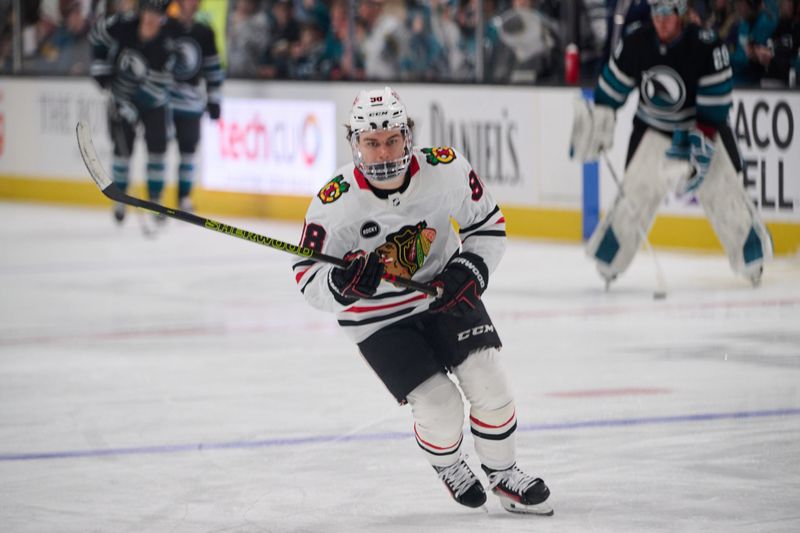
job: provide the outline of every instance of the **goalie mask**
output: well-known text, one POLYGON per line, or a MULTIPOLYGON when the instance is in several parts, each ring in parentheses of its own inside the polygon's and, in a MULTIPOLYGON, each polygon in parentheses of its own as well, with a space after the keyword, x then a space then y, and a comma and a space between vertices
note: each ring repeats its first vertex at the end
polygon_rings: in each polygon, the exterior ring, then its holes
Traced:
POLYGON ((651 9, 652 14, 659 16, 665 16, 673 14, 684 15, 687 10, 687 0, 648 0, 648 3, 651 9))
POLYGON ((386 182, 404 174, 411 160, 412 144, 412 135, 405 106, 400 100, 396 92, 389 87, 379 90, 361 91, 355 100, 349 117, 350 139, 354 163, 367 179, 377 182, 386 182), (389 135, 371 136, 373 132, 385 132, 389 135), (378 146, 385 141, 387 146, 378 146), (396 132, 398 136, 391 135, 396 132))

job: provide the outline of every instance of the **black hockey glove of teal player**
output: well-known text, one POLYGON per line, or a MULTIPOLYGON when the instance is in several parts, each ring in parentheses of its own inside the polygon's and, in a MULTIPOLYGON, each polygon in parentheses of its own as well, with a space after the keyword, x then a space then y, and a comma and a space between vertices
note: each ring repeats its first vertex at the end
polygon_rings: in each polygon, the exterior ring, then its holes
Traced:
POLYGON ((131 101, 121 98, 116 97, 113 93, 109 93, 109 107, 110 117, 112 121, 120 121, 125 122, 131 125, 135 125, 138 121, 139 117, 139 111, 131 101))
POLYGON ((329 287, 338 301, 344 305, 350 304, 361 298, 368 298, 374 295, 381 281, 385 268, 381 258, 374 252, 367 253, 361 250, 356 250, 345 255, 344 260, 348 263, 345 268, 335 267, 329 271, 329 287))
POLYGON ((210 119, 214 120, 218 120, 221 115, 221 105, 216 102, 207 102, 207 109, 210 119))
POLYGON ((449 262, 441 273, 434 278, 432 285, 441 291, 441 296, 430 305, 429 310, 435 313, 448 313, 458 316, 462 316, 475 309, 480 298, 487 286, 489 271, 487 266, 481 257, 473 253, 463 252, 455 257, 449 262))

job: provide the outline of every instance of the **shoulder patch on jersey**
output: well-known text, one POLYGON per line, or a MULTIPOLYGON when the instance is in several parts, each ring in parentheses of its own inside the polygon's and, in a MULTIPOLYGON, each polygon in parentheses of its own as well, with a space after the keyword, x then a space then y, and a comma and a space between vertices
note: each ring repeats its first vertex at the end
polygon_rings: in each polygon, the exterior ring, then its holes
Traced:
POLYGON ((457 158, 455 152, 452 147, 433 147, 429 148, 422 148, 422 152, 425 154, 427 163, 434 166, 438 165, 439 163, 448 164, 457 158))
POLYGON ((634 21, 629 24, 625 29, 625 35, 629 35, 635 32, 641 28, 643 27, 643 25, 641 21, 634 21))
POLYGON ((708 29, 698 29, 698 36, 699 40, 707 44, 715 43, 716 38, 715 31, 708 29))
POLYGON ((350 189, 350 184, 345 181, 343 175, 338 175, 323 186, 317 195, 323 204, 329 204, 334 202, 350 189))
POLYGON ((415 225, 408 225, 395 232, 388 235, 385 243, 374 250, 386 261, 385 265, 386 273, 398 277, 411 278, 418 269, 422 267, 437 234, 435 229, 427 227, 427 222, 423 220, 415 225))

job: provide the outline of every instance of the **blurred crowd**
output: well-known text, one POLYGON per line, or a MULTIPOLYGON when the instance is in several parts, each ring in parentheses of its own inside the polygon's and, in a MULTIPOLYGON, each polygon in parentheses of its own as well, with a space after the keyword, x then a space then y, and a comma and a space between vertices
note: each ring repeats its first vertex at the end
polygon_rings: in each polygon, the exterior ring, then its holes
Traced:
MULTIPOLYGON (((578 45, 581 82, 592 83, 615 38, 649 19, 648 0, 203 0, 201 8, 220 39, 228 78, 330 80, 474 81, 492 83, 563 84, 565 73, 565 49, 570 42, 578 45)), ((137 0, 0 0, 0 72, 81 75, 87 74, 90 55, 89 28, 99 17, 135 12, 137 0), (14 6, 22 6, 18 20, 14 6)), ((690 0, 689 18, 695 23, 716 33, 729 49, 737 86, 795 87, 800 64, 800 0, 690 0)), ((173 15, 177 5, 169 6, 173 15)))

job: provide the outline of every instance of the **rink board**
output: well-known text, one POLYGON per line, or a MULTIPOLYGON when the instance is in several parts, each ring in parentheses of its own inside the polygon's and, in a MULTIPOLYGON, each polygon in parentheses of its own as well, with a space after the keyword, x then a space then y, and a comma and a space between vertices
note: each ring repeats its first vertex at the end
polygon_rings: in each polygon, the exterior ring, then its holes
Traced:
MULTIPOLYGON (((581 240, 584 198, 583 167, 569 160, 567 152, 572 101, 578 94, 578 89, 401 84, 396 85, 416 121, 415 144, 450 144, 466 155, 506 213, 509 235, 572 241, 581 240)), ((348 109, 361 84, 271 83, 234 81, 226 83, 222 123, 205 122, 195 198, 200 211, 211 216, 246 216, 301 220, 311 197, 351 155, 343 133, 348 109)), ((87 119, 92 126, 99 155, 110 164, 111 148, 106 127, 104 97, 89 80, 0 78, 0 198, 107 207, 107 202, 87 177, 74 142, 74 126, 78 119, 87 119)), ((799 123, 800 93, 736 91, 731 118, 745 162, 744 184, 769 225, 778 254, 795 253, 800 246, 800 142, 795 134, 799 123)), ((669 197, 661 209, 650 234, 654 245, 719 251, 718 242, 698 205, 669 197)), ((621 169, 634 105, 632 98, 619 117, 612 160, 621 169)), ((146 153, 140 140, 131 163, 132 192, 140 194, 146 153)), ((602 164, 599 169, 599 207, 608 208, 616 189, 602 164)), ((165 204, 175 197, 174 178, 168 178, 165 204)), ((169 170, 177 167, 177 151, 171 146, 167 162, 169 170)))

